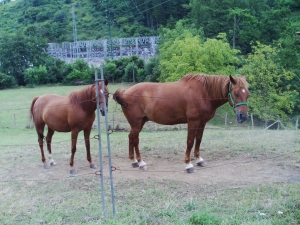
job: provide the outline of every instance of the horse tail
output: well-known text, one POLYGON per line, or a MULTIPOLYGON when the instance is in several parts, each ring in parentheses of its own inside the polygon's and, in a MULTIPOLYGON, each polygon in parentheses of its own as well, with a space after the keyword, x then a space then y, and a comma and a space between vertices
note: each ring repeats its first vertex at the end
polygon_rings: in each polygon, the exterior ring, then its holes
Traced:
POLYGON ((126 102, 126 100, 122 97, 125 91, 126 90, 122 90, 118 89, 113 95, 113 99, 119 104, 123 107, 126 108, 128 106, 128 102, 126 102))
MULTIPOLYGON (((35 104, 36 100, 40 97, 35 97, 32 102, 31 104, 30 111, 30 118, 28 119, 33 120, 33 123, 35 123, 34 120, 33 108, 35 104)), ((37 128, 36 131, 39 137, 43 139, 45 138, 45 136, 39 132, 38 132, 37 128)))

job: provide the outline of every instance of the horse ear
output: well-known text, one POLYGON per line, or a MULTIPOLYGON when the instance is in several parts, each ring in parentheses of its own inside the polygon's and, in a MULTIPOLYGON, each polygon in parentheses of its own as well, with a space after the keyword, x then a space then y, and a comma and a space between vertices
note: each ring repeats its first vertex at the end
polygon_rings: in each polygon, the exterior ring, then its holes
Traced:
POLYGON ((229 78, 230 76, 230 80, 234 86, 237 82, 235 78, 233 78, 230 74, 229 78))
POLYGON ((106 77, 105 82, 105 86, 109 85, 108 84, 108 79, 106 77))

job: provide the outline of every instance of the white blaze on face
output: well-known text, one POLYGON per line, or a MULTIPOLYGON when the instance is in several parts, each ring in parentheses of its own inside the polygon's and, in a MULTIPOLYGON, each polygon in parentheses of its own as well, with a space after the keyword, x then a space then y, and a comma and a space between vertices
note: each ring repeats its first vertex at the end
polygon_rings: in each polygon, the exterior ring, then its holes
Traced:
POLYGON ((245 89, 242 89, 242 92, 245 93, 246 92, 245 89))

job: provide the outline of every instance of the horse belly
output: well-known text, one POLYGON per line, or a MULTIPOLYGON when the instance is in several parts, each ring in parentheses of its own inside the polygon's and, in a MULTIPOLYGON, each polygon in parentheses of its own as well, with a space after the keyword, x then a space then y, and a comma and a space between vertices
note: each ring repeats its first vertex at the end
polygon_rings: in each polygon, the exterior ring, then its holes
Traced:
POLYGON ((47 125, 49 127, 53 130, 55 131, 62 132, 70 132, 71 130, 71 128, 68 121, 68 114, 66 109, 58 107, 48 107, 48 109, 43 112, 43 119, 47 125))
POLYGON ((160 105, 156 105, 155 108, 153 107, 146 109, 146 115, 148 119, 159 124, 166 125, 171 125, 187 123, 187 119, 185 111, 184 111, 181 109, 177 109, 173 107, 168 107, 164 104, 160 105))

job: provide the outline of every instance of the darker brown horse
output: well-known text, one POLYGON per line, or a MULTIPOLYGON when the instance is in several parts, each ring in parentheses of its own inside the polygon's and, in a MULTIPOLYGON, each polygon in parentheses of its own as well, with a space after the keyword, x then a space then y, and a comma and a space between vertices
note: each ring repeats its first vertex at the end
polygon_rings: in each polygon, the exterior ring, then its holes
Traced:
MULTIPOLYGON (((96 84, 90 85, 83 89, 71 92, 68 96, 61 96, 53 94, 47 94, 34 98, 32 102, 30 111, 35 125, 38 136, 38 140, 41 152, 42 159, 45 169, 50 168, 46 161, 43 148, 44 130, 46 124, 48 128, 48 132, 46 137, 47 147, 49 153, 50 165, 54 165, 55 163, 52 157, 51 142, 54 131, 63 132, 71 132, 71 143, 70 174, 76 174, 77 172, 74 167, 74 157, 76 150, 76 145, 78 134, 83 129, 87 156, 91 168, 98 168, 92 161, 90 151, 90 143, 89 138, 93 123, 95 119, 95 111, 97 107, 96 90, 96 84)), ((105 86, 104 88, 105 92, 103 95, 101 82, 99 85, 99 107, 102 115, 105 115, 105 106, 104 102, 108 103, 108 96, 109 92, 107 86, 109 81, 105 80, 105 86)))
POLYGON ((187 144, 185 156, 186 169, 188 173, 194 172, 194 168, 191 163, 190 154, 196 140, 194 155, 198 166, 206 166, 205 162, 200 156, 200 145, 204 129, 207 122, 215 116, 216 109, 227 102, 232 106, 235 112, 237 121, 240 123, 246 120, 248 115, 247 100, 249 95, 248 84, 244 76, 235 78, 231 76, 211 75, 206 75, 202 74, 198 75, 188 74, 176 82, 162 83, 139 83, 126 90, 117 90, 113 96, 114 100, 121 105, 124 114, 131 127, 129 135, 129 158, 134 161, 132 165, 146 170, 146 164, 142 159, 139 149, 139 134, 142 129, 145 122, 150 121, 165 125, 182 124, 187 123, 188 127, 187 144))

